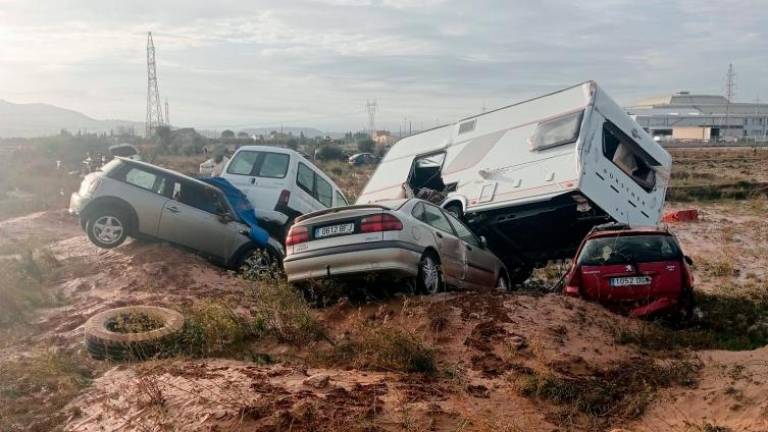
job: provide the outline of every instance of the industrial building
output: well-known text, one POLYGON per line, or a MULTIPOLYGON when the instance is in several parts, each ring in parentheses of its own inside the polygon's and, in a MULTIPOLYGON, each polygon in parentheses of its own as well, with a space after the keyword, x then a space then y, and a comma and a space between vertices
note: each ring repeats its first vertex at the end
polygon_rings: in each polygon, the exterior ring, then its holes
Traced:
POLYGON ((647 131, 661 140, 718 142, 723 141, 733 142, 738 140, 757 141, 765 142, 768 129, 768 104, 760 103, 740 103, 730 102, 725 96, 691 94, 685 90, 672 95, 650 98, 625 108, 627 112, 647 131))

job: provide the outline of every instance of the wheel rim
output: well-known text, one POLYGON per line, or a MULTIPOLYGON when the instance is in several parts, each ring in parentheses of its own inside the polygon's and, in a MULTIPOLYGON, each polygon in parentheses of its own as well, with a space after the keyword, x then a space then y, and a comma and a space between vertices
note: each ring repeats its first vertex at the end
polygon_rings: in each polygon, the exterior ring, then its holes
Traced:
POLYGON ((427 292, 431 294, 439 292, 440 277, 439 270, 434 260, 430 257, 425 257, 422 261, 421 269, 422 273, 422 282, 427 292))
POLYGON ((508 285, 507 280, 503 277, 499 277, 499 279, 497 283, 497 289, 500 290, 505 291, 508 289, 508 285))
POLYGON ((113 216, 102 216, 95 220, 92 229, 94 236, 101 242, 105 244, 112 244, 118 241, 123 234, 124 228, 120 220, 113 216))
POLYGON ((251 252, 247 259, 244 261, 244 265, 252 275, 259 277, 264 277, 270 275, 273 269, 272 260, 269 254, 265 251, 257 249, 251 252))

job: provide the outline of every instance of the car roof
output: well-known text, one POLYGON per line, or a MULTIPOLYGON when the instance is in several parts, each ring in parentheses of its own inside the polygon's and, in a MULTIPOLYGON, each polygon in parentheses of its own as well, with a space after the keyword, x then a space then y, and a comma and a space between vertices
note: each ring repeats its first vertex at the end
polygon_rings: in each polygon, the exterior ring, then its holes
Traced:
POLYGON ((134 165, 146 168, 151 170, 158 171, 164 174, 184 179, 184 180, 209 188, 213 189, 218 190, 217 188, 209 184, 194 178, 178 172, 156 165, 142 161, 121 157, 115 157, 128 165, 134 165))
POLYGON ((673 235, 665 228, 655 227, 643 227, 639 228, 607 230, 598 231, 590 233, 587 237, 589 239, 607 237, 616 237, 640 235, 662 235, 669 236, 673 235))
POLYGON ((301 156, 299 152, 287 148, 281 147, 262 145, 245 145, 238 147, 237 151, 243 150, 258 151, 267 151, 276 153, 291 154, 295 154, 301 156))

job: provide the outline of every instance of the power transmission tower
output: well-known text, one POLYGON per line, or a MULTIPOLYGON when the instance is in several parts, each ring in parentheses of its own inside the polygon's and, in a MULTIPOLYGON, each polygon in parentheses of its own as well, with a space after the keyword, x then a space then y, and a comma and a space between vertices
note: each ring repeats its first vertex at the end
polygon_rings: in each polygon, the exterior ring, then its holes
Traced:
POLYGON ((725 133, 722 135, 724 136, 729 132, 730 128, 730 105, 735 95, 736 86, 735 82, 736 74, 734 69, 733 64, 729 64, 728 71, 726 77, 726 98, 727 100, 726 105, 725 128, 725 133))
POLYGON ((155 49, 151 33, 152 32, 148 32, 147 50, 148 80, 147 100, 146 123, 146 137, 149 138, 153 136, 157 128, 164 125, 163 116, 158 88, 158 82, 155 57, 155 49))
POLYGON ((167 97, 166 96, 164 105, 165 111, 165 122, 170 128, 171 122, 170 123, 169 109, 169 105, 167 97))
POLYGON ((368 113, 369 121, 369 132, 371 137, 373 138, 375 131, 375 116, 377 108, 377 103, 374 99, 374 101, 367 101, 366 108, 368 113))

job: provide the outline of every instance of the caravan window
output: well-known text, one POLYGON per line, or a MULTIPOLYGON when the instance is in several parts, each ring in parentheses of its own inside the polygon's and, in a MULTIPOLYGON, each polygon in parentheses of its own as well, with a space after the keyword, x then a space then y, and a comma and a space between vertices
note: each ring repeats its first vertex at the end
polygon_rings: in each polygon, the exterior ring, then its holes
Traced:
POLYGON ((577 112, 553 119, 544 121, 538 124, 534 133, 530 140, 532 150, 543 150, 563 145, 574 143, 578 138, 583 116, 583 111, 577 112))
POLYGON ((603 129, 603 150, 605 157, 610 160, 626 174, 647 191, 651 191, 654 187, 656 182, 656 172, 654 167, 660 166, 660 163, 654 159, 634 141, 612 123, 605 122, 603 129))

